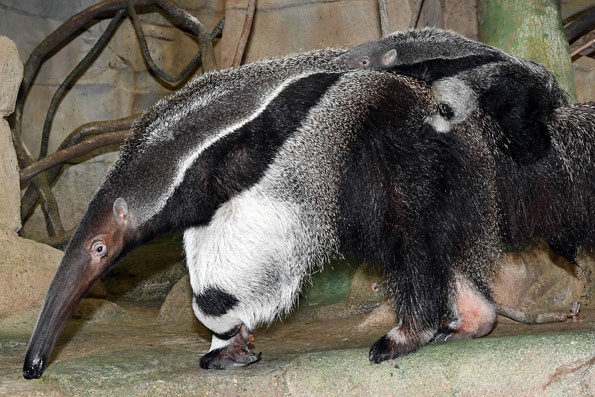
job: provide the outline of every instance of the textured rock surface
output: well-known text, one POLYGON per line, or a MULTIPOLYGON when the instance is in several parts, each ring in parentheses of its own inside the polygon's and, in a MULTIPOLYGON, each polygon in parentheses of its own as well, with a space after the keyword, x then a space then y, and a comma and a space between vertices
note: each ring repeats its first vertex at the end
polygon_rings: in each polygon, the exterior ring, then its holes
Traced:
POLYGON ((595 59, 583 55, 573 62, 574 76, 576 84, 578 102, 595 101, 595 59))
MULTIPOLYGON (((17 231, 21 228, 20 209, 20 197, 19 170, 15 151, 12 143, 11 132, 8 123, 4 118, 0 117, 0 223, 13 231, 17 231)), ((0 89, 0 97, 4 94, 0 89)))
POLYGON ((388 330, 393 328, 397 323, 398 319, 393 305, 387 301, 385 301, 366 315, 365 315, 361 321, 358 325, 358 329, 364 329, 372 327, 376 327, 380 326, 388 330))
POLYGON ((494 299, 500 304, 520 310, 526 310, 537 312, 568 311, 572 301, 581 301, 584 307, 592 302, 592 276, 595 271, 592 251, 585 249, 579 257, 580 268, 574 266, 564 259, 553 254, 545 245, 541 244, 526 249, 520 253, 508 254, 502 258, 500 270, 494 284, 494 299))
POLYGON ((109 294, 136 300, 150 300, 163 302, 171 288, 183 277, 188 274, 184 262, 180 236, 167 236, 152 241, 136 249, 129 254, 110 271, 104 282, 109 294))
POLYGON ((52 279, 63 255, 62 251, 53 248, 27 239, 20 238, 12 231, 2 228, 0 234, 0 317, 40 307, 52 279))
POLYGON ((108 292, 105 286, 101 280, 97 280, 90 290, 89 291, 86 296, 87 298, 91 298, 104 299, 108 297, 108 292))
MULTIPOLYGON (((33 321, 38 314, 48 289, 63 256, 63 252, 47 245, 36 242, 32 240, 21 238, 11 230, 0 224, 0 318, 18 313, 22 314, 27 321, 33 321)), ((87 297, 100 298, 107 298, 107 292, 102 282, 98 280, 87 293, 87 297)))
POLYGON ((19 54, 16 44, 6 36, 0 36, 0 116, 6 116, 11 114, 14 110, 15 103, 23 72, 23 67, 20 61, 19 54))
POLYGON ((331 395, 354 396, 374 395, 383 396, 589 396, 595 393, 595 362, 593 321, 531 327, 517 325, 508 336, 494 336, 477 340, 429 345, 410 355, 376 365, 370 364, 367 358, 368 349, 372 342, 386 331, 386 325, 364 329, 357 326, 358 319, 314 322, 306 324, 292 322, 274 325, 255 333, 255 350, 264 352, 262 360, 254 365, 222 371, 204 370, 199 367, 199 357, 209 349, 208 335, 199 330, 176 323, 156 323, 154 311, 131 309, 130 316, 93 321, 75 320, 68 322, 42 379, 26 381, 21 377, 22 363, 31 329, 19 320, 0 322, 0 396, 52 395, 57 396, 175 396, 324 396, 331 395))
POLYGON ((16 155, 13 147, 10 128, 3 116, 8 116, 13 112, 19 86, 22 78, 23 68, 16 45, 8 37, 0 36, 0 223, 17 232, 21 228, 20 211, 20 201, 19 172, 16 155))
POLYGON ((189 324, 199 324, 193 312, 192 305, 192 291, 189 280, 189 276, 187 275, 178 281, 170 291, 160 309, 158 317, 158 321, 163 323, 176 322, 183 322, 189 324))
POLYGON ((366 350, 325 352, 301 356, 292 362, 286 372, 288 395, 322 395, 331 391, 337 395, 356 395, 362 390, 371 395, 410 395, 425 396, 448 395, 474 396, 535 395, 591 395, 595 390, 592 344, 595 333, 578 334, 498 338, 440 345, 436 344, 427 347, 415 354, 374 366, 365 361, 366 350))
POLYGON ((312 275, 311 279, 305 282, 302 288, 302 296, 300 300, 300 305, 313 306, 325 306, 335 304, 346 300, 352 280, 353 276, 359 265, 356 263, 351 263, 347 261, 334 261, 331 263, 325 264, 322 270, 318 270, 312 275))
POLYGON ((381 290, 382 273, 379 267, 363 263, 356 270, 350 285, 348 295, 348 299, 350 303, 369 302, 380 302, 383 298, 383 294, 381 290))
POLYGON ((73 317, 77 319, 93 320, 116 319, 126 315, 128 313, 115 303, 103 299, 87 298, 81 301, 74 313, 73 317))

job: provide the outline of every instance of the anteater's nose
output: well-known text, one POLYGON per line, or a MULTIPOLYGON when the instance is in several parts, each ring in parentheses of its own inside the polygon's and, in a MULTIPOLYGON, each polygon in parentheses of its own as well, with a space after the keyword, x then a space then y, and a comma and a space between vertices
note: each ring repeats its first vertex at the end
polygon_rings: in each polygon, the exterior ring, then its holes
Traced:
POLYGON ((44 362, 43 358, 36 356, 30 356, 32 357, 27 356, 23 368, 23 377, 26 379, 36 379, 40 378, 43 372, 44 362))

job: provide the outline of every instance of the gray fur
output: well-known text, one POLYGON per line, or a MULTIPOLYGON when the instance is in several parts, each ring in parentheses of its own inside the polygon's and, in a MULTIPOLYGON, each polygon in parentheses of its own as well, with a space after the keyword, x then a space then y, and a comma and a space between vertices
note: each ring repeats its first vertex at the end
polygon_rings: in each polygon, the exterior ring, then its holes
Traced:
POLYGON ((233 132, 257 113, 271 95, 283 85, 303 76, 324 70, 330 71, 339 69, 329 64, 330 60, 340 54, 340 50, 328 50, 291 56, 274 61, 259 61, 249 65, 214 73, 208 73, 192 81, 183 89, 160 101, 143 115, 133 126, 134 134, 123 147, 120 155, 100 189, 115 192, 122 189, 121 175, 136 174, 135 187, 126 186, 126 191, 121 194, 137 211, 137 219, 144 223, 161 210, 172 193, 172 187, 179 183, 178 176, 183 176, 184 169, 192 165, 193 156, 202 145, 208 147, 210 139, 217 140, 217 134, 223 131, 233 132), (147 169, 146 157, 153 157, 172 166, 147 169), (191 115, 201 114, 200 120, 209 121, 197 126, 191 115), (231 109, 229 103, 238 104, 231 109), (189 160, 186 165, 183 160, 189 160))

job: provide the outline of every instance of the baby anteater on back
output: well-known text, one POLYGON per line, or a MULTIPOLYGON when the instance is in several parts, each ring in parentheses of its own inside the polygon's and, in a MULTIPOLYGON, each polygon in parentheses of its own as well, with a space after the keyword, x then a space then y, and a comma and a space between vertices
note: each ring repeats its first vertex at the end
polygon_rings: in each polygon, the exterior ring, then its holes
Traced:
POLYGON ((427 119, 427 124, 439 132, 449 132, 453 125, 462 122, 478 107, 498 122, 503 130, 496 140, 500 149, 521 164, 529 164, 542 158, 551 144, 546 124, 555 109, 569 104, 567 95, 557 84, 553 75, 542 65, 509 55, 498 49, 466 38, 454 32, 433 28, 403 33, 396 32, 385 38, 356 47, 339 57, 339 62, 350 69, 364 69, 387 70, 419 79, 431 84, 439 103, 437 111, 427 119))

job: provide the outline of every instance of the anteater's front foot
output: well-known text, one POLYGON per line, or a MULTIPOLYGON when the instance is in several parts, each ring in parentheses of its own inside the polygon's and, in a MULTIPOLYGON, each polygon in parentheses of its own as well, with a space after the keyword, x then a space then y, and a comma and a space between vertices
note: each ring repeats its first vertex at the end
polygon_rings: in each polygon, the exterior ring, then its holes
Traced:
POLYGON ((224 348, 215 349, 200 358, 200 366, 205 369, 225 369, 232 366, 244 366, 258 361, 261 357, 261 353, 255 354, 247 348, 240 351, 230 351, 229 347, 224 348))
POLYGON ((244 332, 238 332, 231 340, 231 341, 226 347, 215 349, 202 356, 200 360, 200 366, 205 369, 225 369, 232 366, 244 366, 259 361, 262 353, 254 354, 247 345, 247 342, 252 340, 252 336, 244 332))

